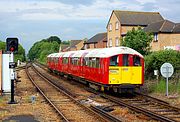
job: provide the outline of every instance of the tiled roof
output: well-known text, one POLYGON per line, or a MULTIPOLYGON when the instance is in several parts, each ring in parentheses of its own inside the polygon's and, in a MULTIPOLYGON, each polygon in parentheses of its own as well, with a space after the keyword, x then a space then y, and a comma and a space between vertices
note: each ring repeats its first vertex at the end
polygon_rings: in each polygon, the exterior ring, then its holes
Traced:
POLYGON ((144 31, 149 32, 153 32, 158 33, 156 32, 171 33, 180 32, 180 24, 177 24, 168 20, 165 20, 161 21, 154 23, 149 24, 148 26, 144 28, 144 31))
POLYGON ((99 33, 94 36, 91 38, 86 42, 85 43, 87 44, 92 43, 96 43, 100 41, 107 41, 107 33, 106 32, 104 33, 99 33))
POLYGON ((76 45, 80 43, 80 42, 84 40, 71 40, 70 43, 70 47, 72 48, 76 47, 76 45))
POLYGON ((69 47, 69 45, 62 45, 61 48, 61 50, 63 50, 69 47))
POLYGON ((119 21, 120 21, 121 25, 135 25, 146 26, 151 23, 157 22, 163 20, 164 20, 162 16, 161 16, 159 12, 143 12, 131 11, 127 11, 115 10, 112 12, 114 12, 119 21))
POLYGON ((177 23, 175 27, 174 28, 173 32, 176 33, 180 33, 180 23, 177 23))

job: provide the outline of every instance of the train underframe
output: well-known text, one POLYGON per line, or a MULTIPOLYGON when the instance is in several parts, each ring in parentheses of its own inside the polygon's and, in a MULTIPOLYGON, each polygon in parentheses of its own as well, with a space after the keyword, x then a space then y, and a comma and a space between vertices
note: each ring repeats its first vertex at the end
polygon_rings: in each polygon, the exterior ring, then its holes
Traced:
POLYGON ((104 92, 109 91, 107 92, 123 93, 132 93, 136 91, 139 91, 142 85, 138 84, 112 84, 114 85, 110 84, 112 85, 107 84, 103 84, 91 81, 84 78, 75 76, 70 74, 68 74, 54 70, 49 69, 49 71, 54 73, 62 77, 65 77, 70 80, 75 80, 83 84, 84 84, 89 87, 95 90, 104 92))

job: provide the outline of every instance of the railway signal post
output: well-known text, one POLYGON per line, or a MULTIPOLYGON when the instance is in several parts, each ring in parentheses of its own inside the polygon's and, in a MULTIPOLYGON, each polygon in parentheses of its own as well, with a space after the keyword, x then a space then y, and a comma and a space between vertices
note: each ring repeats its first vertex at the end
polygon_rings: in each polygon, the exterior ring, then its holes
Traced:
POLYGON ((10 52, 10 57, 9 64, 10 72, 11 86, 11 100, 7 103, 12 104, 16 104, 15 100, 14 99, 14 85, 15 75, 15 71, 16 63, 14 61, 14 52, 15 54, 18 50, 18 39, 16 38, 7 38, 6 41, 6 50, 9 54, 10 52))

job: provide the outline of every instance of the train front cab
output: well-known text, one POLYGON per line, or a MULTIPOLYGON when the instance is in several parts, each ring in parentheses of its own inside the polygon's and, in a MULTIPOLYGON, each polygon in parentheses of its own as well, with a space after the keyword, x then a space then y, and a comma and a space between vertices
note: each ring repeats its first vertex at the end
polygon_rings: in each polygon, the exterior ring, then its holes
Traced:
POLYGON ((116 55, 109 58, 109 85, 113 85, 113 90, 116 92, 125 92, 129 90, 133 90, 133 92, 135 88, 139 88, 142 84, 143 86, 144 78, 144 59, 138 55, 126 54, 119 54, 121 55, 116 55))

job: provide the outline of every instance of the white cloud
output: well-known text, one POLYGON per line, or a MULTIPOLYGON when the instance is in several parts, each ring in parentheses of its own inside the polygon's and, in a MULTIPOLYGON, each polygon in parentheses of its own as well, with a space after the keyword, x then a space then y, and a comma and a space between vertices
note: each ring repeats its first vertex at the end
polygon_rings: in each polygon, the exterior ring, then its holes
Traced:
MULTIPOLYGON (((80 4, 76 5, 71 4, 67 4, 55 1, 38 1, 40 2, 32 1, 19 1, 9 2, 5 1, 1 2, 0 7, 0 14, 4 12, 9 13, 14 13, 14 15, 16 19, 27 20, 53 20, 72 19, 93 19, 102 18, 109 16, 110 12, 114 9, 119 9, 123 7, 124 6, 126 6, 127 9, 131 9, 132 10, 133 6, 132 8, 133 5, 122 1, 118 1, 112 0, 111 1, 105 0, 96 0, 93 4, 87 5, 80 4)), ((141 8, 139 5, 135 5, 136 9, 137 7, 139 11, 141 8)))
POLYGON ((158 2, 156 1, 158 0, 135 0, 141 4, 154 3, 158 2))

